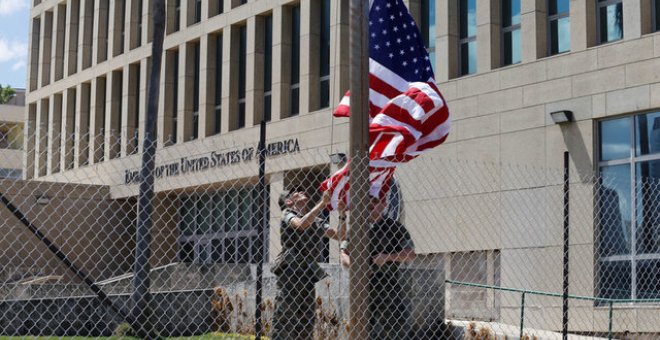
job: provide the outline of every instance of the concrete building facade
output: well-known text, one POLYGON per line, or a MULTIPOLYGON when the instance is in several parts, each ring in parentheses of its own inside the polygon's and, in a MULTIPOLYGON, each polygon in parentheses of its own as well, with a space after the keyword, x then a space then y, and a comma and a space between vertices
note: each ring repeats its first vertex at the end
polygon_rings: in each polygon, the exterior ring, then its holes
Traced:
MULTIPOLYGON (((643 180, 658 180, 660 125, 660 0, 407 0, 409 8, 419 24, 435 68, 436 80, 450 108, 453 124, 448 142, 429 153, 437 159, 466 159, 497 164, 526 164, 546 168, 561 168, 563 151, 570 151, 576 191, 592 173, 616 182, 607 188, 616 193, 624 216, 620 226, 629 244, 619 251, 601 252, 592 195, 585 238, 570 240, 577 251, 575 266, 585 272, 570 277, 577 295, 624 298, 659 298, 660 256, 657 215, 637 215, 649 209, 633 188, 643 180), (557 126, 550 113, 571 110, 575 121, 557 126), (598 283, 608 278, 623 278, 621 287, 601 287, 598 283)), ((295 149, 347 152, 348 123, 331 117, 332 110, 348 88, 348 0, 168 0, 158 120, 158 166, 167 173, 167 164, 223 151, 241 151, 257 144, 261 118, 268 120, 268 139, 286 160, 287 165, 268 172, 273 226, 279 215, 274 197, 303 173, 313 184, 335 169, 329 158, 312 157, 295 149)), ((139 167, 151 54, 150 0, 34 0, 31 12, 30 57, 25 119, 27 128, 23 178, 109 186, 111 195, 118 200, 137 195, 134 172, 139 167)), ((476 242, 469 233, 456 233, 456 225, 438 223, 436 233, 453 236, 437 242, 424 242, 426 230, 411 219, 406 221, 421 253, 439 257, 449 278, 460 261, 479 267, 480 282, 515 287, 531 281, 525 288, 560 292, 561 281, 549 279, 561 272, 561 239, 549 238, 537 243, 524 241, 529 230, 506 227, 516 223, 490 223, 497 235, 515 235, 519 243, 500 237, 476 242), (541 268, 546 258, 558 259, 552 268, 541 268), (524 273, 516 268, 530 267, 530 258, 540 261, 524 273)), ((165 175, 155 185, 163 198, 170 192, 187 192, 187 199, 168 207, 183 217, 201 201, 221 201, 241 209, 255 184, 256 169, 237 166, 165 175), (213 196, 195 194, 195 188, 218 189, 213 196)), ((415 182, 415 171, 434 167, 422 158, 403 170, 400 179, 405 184, 406 216, 424 213, 424 202, 415 200, 415 190, 423 191, 425 183, 415 182)), ((207 240, 186 234, 187 225, 172 218, 162 230, 179 229, 176 260, 200 261, 199 247, 207 240)), ((624 327, 635 332, 658 332, 657 305, 628 305, 622 313, 635 322, 624 327)), ((591 302, 575 306, 585 318, 570 327, 577 331, 607 330, 607 309, 591 302)), ((515 322, 520 305, 496 302, 492 295, 483 298, 500 320, 515 322)), ((561 305, 538 301, 538 317, 561 321, 561 305)), ((489 199, 485 194, 464 202, 478 214, 480 199, 489 199)), ((279 236, 275 227, 269 231, 270 249, 277 249, 279 236)), ((500 191, 507 191, 505 174, 496 178, 500 191)), ((243 262, 241 257, 221 260, 243 262)), ((470 226, 477 234, 482 226, 470 226)))

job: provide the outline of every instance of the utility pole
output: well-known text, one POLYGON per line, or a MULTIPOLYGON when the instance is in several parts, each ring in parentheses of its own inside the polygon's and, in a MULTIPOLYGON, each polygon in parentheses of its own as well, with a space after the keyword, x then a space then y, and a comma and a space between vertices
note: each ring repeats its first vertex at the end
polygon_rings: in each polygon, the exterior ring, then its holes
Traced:
POLYGON ((157 141, 156 136, 156 127, 163 48, 165 17, 165 0, 154 0, 152 5, 153 21, 153 37, 149 88, 148 89, 146 123, 143 144, 142 163, 139 192, 138 209, 138 218, 136 232, 136 247, 133 282, 135 290, 132 295, 133 305, 132 316, 139 326, 135 330, 141 338, 150 339, 158 337, 153 330, 150 288, 150 259, 151 253, 150 249, 151 237, 150 231, 153 224, 152 216, 154 193, 154 172, 157 141))
POLYGON ((350 310, 350 338, 358 340, 369 338, 369 295, 370 257, 368 252, 369 208, 369 200, 368 193, 370 185, 369 180, 369 54, 368 22, 369 8, 369 0, 350 0, 350 62, 349 66, 350 83, 350 196, 351 218, 350 222, 351 258, 349 292, 350 310))

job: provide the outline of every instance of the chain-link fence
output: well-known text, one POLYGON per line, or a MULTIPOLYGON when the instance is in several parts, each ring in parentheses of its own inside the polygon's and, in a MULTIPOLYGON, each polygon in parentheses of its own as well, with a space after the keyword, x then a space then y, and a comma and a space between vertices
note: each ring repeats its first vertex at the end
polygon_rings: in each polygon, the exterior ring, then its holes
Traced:
MULTIPOLYGON (((559 338, 565 328, 570 337, 660 338, 660 167, 651 162, 633 174, 592 176, 591 169, 571 168, 567 249, 564 245, 564 179, 561 164, 541 167, 450 159, 432 152, 398 168, 385 199, 372 200, 366 242, 360 245, 349 239, 355 226, 355 213, 344 207, 329 213, 318 186, 347 161, 336 145, 325 149, 305 149, 295 137, 283 137, 266 142, 265 189, 260 188, 257 144, 223 145, 213 137, 158 148, 151 248, 150 305, 152 330, 163 336, 214 336, 227 339, 254 334, 256 324, 271 339, 347 339, 352 326, 349 317, 351 308, 362 307, 373 339, 503 338, 559 338), (351 305, 350 265, 361 250, 369 253, 369 280, 362 285, 366 306, 351 305), (564 317, 564 300, 568 308, 567 324, 564 317), (562 269, 568 259, 567 281, 562 269), (565 282, 570 296, 563 296, 565 282)), ((24 152, 1 160, 21 163, 24 179, 0 179, 2 236, 0 247, 0 336, 87 336, 132 335, 135 241, 141 147, 131 139, 99 130, 90 135, 58 134, 51 132, 36 134, 28 130, 24 152)))

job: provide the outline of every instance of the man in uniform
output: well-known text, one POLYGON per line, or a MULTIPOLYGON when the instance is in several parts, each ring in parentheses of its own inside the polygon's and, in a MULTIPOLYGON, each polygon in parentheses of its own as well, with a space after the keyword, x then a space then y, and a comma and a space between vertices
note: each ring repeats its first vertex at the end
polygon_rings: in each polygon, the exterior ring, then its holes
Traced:
MULTIPOLYGON (((371 223, 368 236, 369 240, 368 248, 371 255, 372 271, 369 281, 369 310, 371 315, 370 320, 370 339, 404 340, 410 338, 410 330, 408 323, 408 311, 404 300, 405 294, 400 283, 400 264, 413 261, 416 256, 413 242, 409 233, 405 227, 397 221, 383 215, 387 204, 385 199, 372 199, 369 219, 371 223)), ((346 267, 350 266, 350 252, 351 246, 348 241, 342 242, 341 264, 346 267)))
POLYGON ((343 241, 346 229, 345 222, 345 214, 342 209, 340 213, 340 225, 336 230, 317 217, 330 201, 330 192, 326 190, 321 201, 310 210, 308 207, 309 199, 305 192, 299 188, 282 192, 278 202, 282 210, 281 231, 281 243, 282 249, 272 270, 277 277, 277 284, 278 292, 276 296, 271 339, 276 340, 312 339, 314 332, 316 300, 315 283, 328 276, 318 263, 321 253, 321 243, 323 236, 343 241))

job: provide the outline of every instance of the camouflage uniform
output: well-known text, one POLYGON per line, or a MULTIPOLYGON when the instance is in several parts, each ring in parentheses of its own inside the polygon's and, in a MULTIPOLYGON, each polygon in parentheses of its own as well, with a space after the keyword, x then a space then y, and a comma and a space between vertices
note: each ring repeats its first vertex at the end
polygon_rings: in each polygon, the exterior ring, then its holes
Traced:
POLYGON ((278 292, 275 299, 275 309, 273 319, 273 330, 271 339, 276 340, 303 339, 312 339, 314 330, 316 301, 315 283, 328 276, 318 263, 321 253, 321 240, 329 226, 318 219, 305 230, 297 230, 291 226, 291 220, 295 217, 303 217, 299 213, 290 209, 284 209, 281 224, 281 240, 282 250, 278 257, 272 271, 277 277, 277 284, 278 292))
MULTIPOLYGON (((372 273, 369 283, 369 309, 371 314, 370 323, 370 339, 404 340, 410 338, 410 329, 408 319, 409 313, 405 300, 406 294, 403 290, 400 283, 400 263, 388 262, 379 267, 372 263, 372 273)), ((384 218, 370 226, 369 235, 369 251, 372 257, 381 254, 392 254, 400 252, 406 249, 414 249, 414 244, 408 231, 401 223, 388 218, 384 218)), ((341 246, 347 253, 350 249, 348 241, 344 241, 341 246)))

